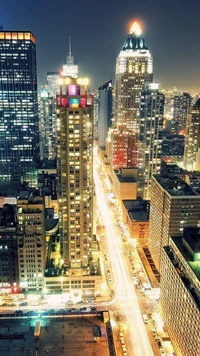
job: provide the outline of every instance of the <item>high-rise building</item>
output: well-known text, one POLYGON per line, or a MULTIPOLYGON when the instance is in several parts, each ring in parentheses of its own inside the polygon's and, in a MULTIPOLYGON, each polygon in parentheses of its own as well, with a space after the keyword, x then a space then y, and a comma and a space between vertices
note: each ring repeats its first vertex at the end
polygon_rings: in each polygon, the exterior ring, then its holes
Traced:
POLYGON ((78 65, 76 64, 74 64, 74 57, 72 56, 71 49, 71 38, 69 38, 69 53, 66 59, 66 64, 63 65, 63 68, 62 75, 68 77, 74 78, 78 78, 78 65))
POLYGON ((184 94, 174 96, 173 115, 173 119, 179 126, 179 132, 186 129, 187 113, 188 115, 189 107, 191 106, 192 98, 190 94, 185 92, 182 93, 184 94))
POLYGON ((183 164, 185 169, 190 170, 194 170, 196 161, 196 155, 200 146, 200 97, 192 107, 190 107, 187 117, 186 133, 184 151, 184 157, 183 164))
POLYGON ((179 236, 183 234, 184 227, 191 226, 197 226, 198 224, 199 217, 200 195, 181 179, 173 175, 157 175, 153 176, 151 183, 150 219, 149 224, 149 233, 148 246, 157 269, 160 271, 161 265, 161 253, 164 246, 169 246, 169 236, 179 236))
POLYGON ((37 186, 37 165, 39 158, 39 131, 38 112, 37 89, 36 56, 36 42, 35 38, 31 32, 13 31, 0 31, 0 125, 0 182, 9 181, 24 180, 30 183, 31 186, 37 186))
POLYGON ((162 129, 163 125, 164 103, 164 95, 158 91, 158 83, 151 83, 146 86, 145 90, 142 91, 141 98, 141 108, 140 115, 139 132, 139 136, 141 155, 141 162, 144 169, 144 182, 143 195, 144 199, 150 199, 150 195, 151 179, 153 175, 160 173, 161 160, 162 146, 162 129))
POLYGON ((79 78, 66 78, 64 77, 60 79, 61 83, 61 93, 57 97, 57 110, 58 144, 57 148, 58 170, 58 189, 60 213, 61 239, 61 253, 66 267, 83 267, 88 268, 92 252, 93 220, 93 96, 87 94, 87 78, 83 79, 79 78))
POLYGON ((47 159, 51 160, 55 159, 56 155, 56 99, 50 96, 47 88, 41 88, 39 92, 39 96, 38 100, 39 106, 39 116, 40 138, 40 156, 41 160, 47 159))
POLYGON ((45 224, 45 220, 44 199, 40 196, 27 191, 21 191, 17 201, 17 218, 18 222, 17 226, 18 232, 18 253, 19 271, 20 289, 24 291, 33 290, 43 291, 44 283, 44 276, 46 260, 46 247, 45 224))
MULTIPOLYGON (((116 62, 115 86, 114 101, 114 106, 115 108, 114 113, 113 128, 119 131, 119 135, 128 131, 134 136, 135 143, 134 152, 138 153, 139 128, 140 116, 141 93, 147 83, 151 83, 153 80, 153 60, 150 52, 142 36, 141 31, 137 23, 134 23, 127 38, 124 43, 118 56, 116 62)), ((116 150, 116 146, 111 143, 112 157, 117 157, 120 152, 116 150)), ((134 166, 138 166, 138 158, 137 156, 134 164, 134 166)), ((130 168, 130 162, 126 161, 125 165, 130 168)), ((113 164, 111 159, 111 168, 113 164)))
POLYGON ((105 149, 106 145, 106 139, 108 134, 108 130, 112 125, 112 97, 113 99, 112 90, 113 92, 112 84, 112 80, 110 80, 98 88, 99 95, 99 99, 98 104, 99 104, 98 111, 99 118, 98 123, 98 139, 99 145, 100 147, 105 149))
POLYGON ((49 97, 56 98, 56 95, 59 94, 60 90, 60 85, 59 81, 60 75, 58 72, 47 72, 47 88, 49 96, 49 97))
POLYGON ((200 270, 199 265, 200 257, 200 237, 199 228, 185 228, 184 230, 183 237, 171 237, 169 241, 169 246, 163 247, 162 260, 161 287, 160 302, 160 311, 166 328, 175 351, 177 355, 188 356, 194 356, 199 355, 200 345, 199 331, 200 319, 200 270))
POLYGON ((147 83, 153 83, 153 60, 150 52, 145 42, 140 29, 137 23, 134 23, 125 41, 117 58, 116 63, 115 86, 115 106, 114 127, 122 126, 126 129, 133 129, 137 131, 140 117, 140 108, 141 92, 147 83))

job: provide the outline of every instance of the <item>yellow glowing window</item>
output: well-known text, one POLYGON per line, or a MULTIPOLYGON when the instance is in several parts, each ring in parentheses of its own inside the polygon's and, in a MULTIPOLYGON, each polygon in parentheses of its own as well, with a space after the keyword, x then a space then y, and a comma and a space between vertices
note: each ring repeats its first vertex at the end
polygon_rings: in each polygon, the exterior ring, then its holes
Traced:
POLYGON ((10 32, 6 32, 5 35, 6 40, 7 39, 11 39, 11 33, 10 32))
POLYGON ((0 32, 0 39, 4 39, 4 35, 5 35, 3 31, 1 34, 0 32))
POLYGON ((30 33, 25 33, 25 39, 29 40, 30 38, 30 33))
POLYGON ((24 38, 24 34, 22 33, 18 33, 18 39, 23 40, 24 38))
POLYGON ((17 39, 17 33, 12 32, 12 39, 17 39))

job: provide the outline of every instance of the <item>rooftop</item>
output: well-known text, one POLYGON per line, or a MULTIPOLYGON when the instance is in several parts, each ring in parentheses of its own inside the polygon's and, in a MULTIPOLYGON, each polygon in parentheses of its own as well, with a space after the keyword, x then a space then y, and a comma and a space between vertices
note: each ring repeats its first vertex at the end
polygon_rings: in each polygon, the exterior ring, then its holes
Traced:
POLYGON ((118 179, 120 183, 133 183, 135 182, 136 184, 137 180, 135 178, 135 177, 126 176, 122 176, 120 171, 116 170, 114 170, 115 174, 118 179))
POLYGON ((185 182, 174 174, 166 174, 160 175, 155 175, 154 177, 159 184, 172 196, 199 196, 199 194, 194 190, 185 182))
POLYGON ((51 355, 58 355, 105 356, 109 356, 109 348, 108 348, 106 327, 102 320, 101 315, 89 315, 85 316, 75 315, 71 317, 43 318, 34 318, 28 319, 28 317, 23 319, 9 318, 5 320, 1 319, 0 328, 0 355, 11 355, 19 356, 34 355, 46 356, 48 352, 51 355), (41 321, 41 330, 39 338, 34 336, 34 332, 36 321, 41 321))
POLYGON ((130 217, 132 221, 148 221, 149 219, 149 202, 147 201, 143 201, 142 199, 138 199, 136 200, 123 200, 122 202, 130 217))

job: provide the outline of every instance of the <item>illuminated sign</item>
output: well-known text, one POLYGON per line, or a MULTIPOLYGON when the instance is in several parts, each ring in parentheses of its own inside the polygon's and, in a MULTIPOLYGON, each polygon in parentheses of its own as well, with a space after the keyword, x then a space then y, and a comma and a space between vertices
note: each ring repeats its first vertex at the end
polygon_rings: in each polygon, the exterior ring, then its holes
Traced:
POLYGON ((68 84, 68 95, 73 96, 80 95, 80 89, 79 85, 74 84, 70 84, 69 86, 68 84))
POLYGON ((69 108, 79 108, 79 99, 77 98, 69 98, 68 100, 68 104, 69 108))

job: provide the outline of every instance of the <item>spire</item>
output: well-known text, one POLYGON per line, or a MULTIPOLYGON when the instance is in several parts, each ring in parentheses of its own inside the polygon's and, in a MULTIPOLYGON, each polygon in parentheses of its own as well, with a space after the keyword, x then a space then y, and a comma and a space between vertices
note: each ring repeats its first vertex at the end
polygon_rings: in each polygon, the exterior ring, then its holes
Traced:
POLYGON ((71 57, 71 36, 69 36, 69 57, 71 60, 72 55, 71 57))

